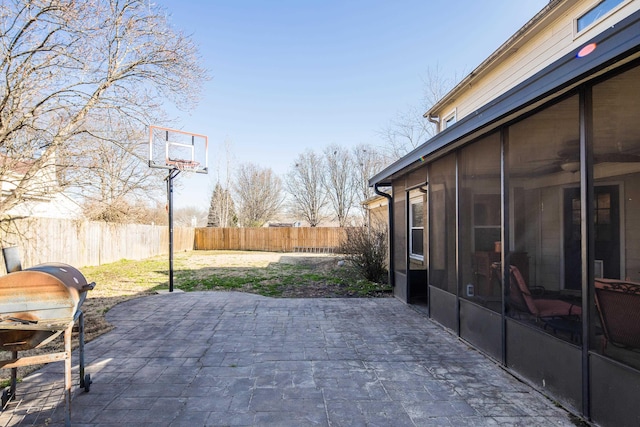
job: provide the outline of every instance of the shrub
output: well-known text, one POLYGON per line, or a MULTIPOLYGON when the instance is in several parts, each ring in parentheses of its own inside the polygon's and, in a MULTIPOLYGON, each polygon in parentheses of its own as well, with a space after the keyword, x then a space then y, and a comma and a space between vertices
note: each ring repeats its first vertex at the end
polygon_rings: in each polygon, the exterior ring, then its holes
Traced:
POLYGON ((339 251, 345 255, 345 259, 367 280, 378 283, 386 283, 387 279, 387 268, 386 268, 388 241, 387 240, 388 233, 385 225, 374 227, 362 227, 346 228, 346 238, 339 247, 339 251))

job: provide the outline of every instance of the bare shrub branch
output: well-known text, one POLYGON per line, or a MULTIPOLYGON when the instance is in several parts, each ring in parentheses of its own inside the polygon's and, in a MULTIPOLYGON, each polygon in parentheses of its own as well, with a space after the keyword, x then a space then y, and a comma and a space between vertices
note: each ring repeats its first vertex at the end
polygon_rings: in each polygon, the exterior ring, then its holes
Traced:
POLYGON ((344 254, 347 261, 365 278, 370 281, 380 283, 385 283, 387 279, 387 270, 386 266, 388 250, 388 234, 386 224, 378 227, 350 227, 346 228, 346 237, 340 246, 339 251, 344 254))

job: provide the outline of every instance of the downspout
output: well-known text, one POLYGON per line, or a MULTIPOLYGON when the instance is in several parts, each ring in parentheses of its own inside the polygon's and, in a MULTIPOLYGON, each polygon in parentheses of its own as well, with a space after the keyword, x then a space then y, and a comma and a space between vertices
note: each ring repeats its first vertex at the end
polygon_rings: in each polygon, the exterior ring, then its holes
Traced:
POLYGON ((440 122, 440 117, 438 116, 434 116, 430 114, 429 113, 426 117, 428 121, 436 125, 436 130, 440 130, 438 129, 440 122))
POLYGON ((440 118, 438 115, 426 114, 424 117, 429 121, 427 122, 433 123, 435 126, 435 134, 439 133, 440 131, 440 118))
POLYGON ((388 236, 389 242, 389 260, 388 283, 393 287, 395 287, 395 276, 394 269, 395 271, 394 260, 394 232, 393 209, 393 203, 391 195, 380 190, 379 189, 379 185, 377 182, 374 186, 374 192, 377 194, 386 198, 388 202, 389 230, 388 236))

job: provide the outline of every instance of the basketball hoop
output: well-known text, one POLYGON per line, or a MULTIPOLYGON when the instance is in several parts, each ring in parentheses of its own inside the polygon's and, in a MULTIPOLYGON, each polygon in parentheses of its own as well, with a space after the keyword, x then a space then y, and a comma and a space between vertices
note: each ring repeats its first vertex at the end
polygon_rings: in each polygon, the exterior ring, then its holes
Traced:
POLYGON ((178 130, 155 126, 149 126, 149 167, 168 170, 168 174, 165 180, 167 184, 167 207, 169 227, 169 292, 173 292, 173 181, 182 171, 186 172, 204 174, 208 174, 208 136, 178 130))
POLYGON ((153 168, 158 168, 167 169, 173 172, 178 172, 182 171, 195 173, 208 174, 208 139, 206 135, 197 134, 168 128, 153 126, 149 126, 149 166, 153 168))
POLYGON ((167 160, 166 164, 174 168, 183 171, 192 172, 197 170, 200 163, 196 161, 187 160, 181 159, 176 159, 174 160, 167 160))

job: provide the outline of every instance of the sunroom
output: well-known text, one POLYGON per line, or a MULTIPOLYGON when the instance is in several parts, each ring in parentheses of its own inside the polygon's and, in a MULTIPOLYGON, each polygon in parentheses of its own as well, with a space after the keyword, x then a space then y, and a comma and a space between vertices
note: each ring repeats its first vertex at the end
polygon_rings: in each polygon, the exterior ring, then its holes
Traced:
POLYGON ((391 239, 394 292, 399 299, 425 307, 430 317, 500 363, 515 374, 578 413, 603 425, 639 425, 640 409, 637 404, 640 393, 640 101, 640 13, 636 13, 589 41, 596 49, 584 58, 572 52, 444 131, 370 180, 372 186, 391 195, 389 215, 394 231, 391 239))

